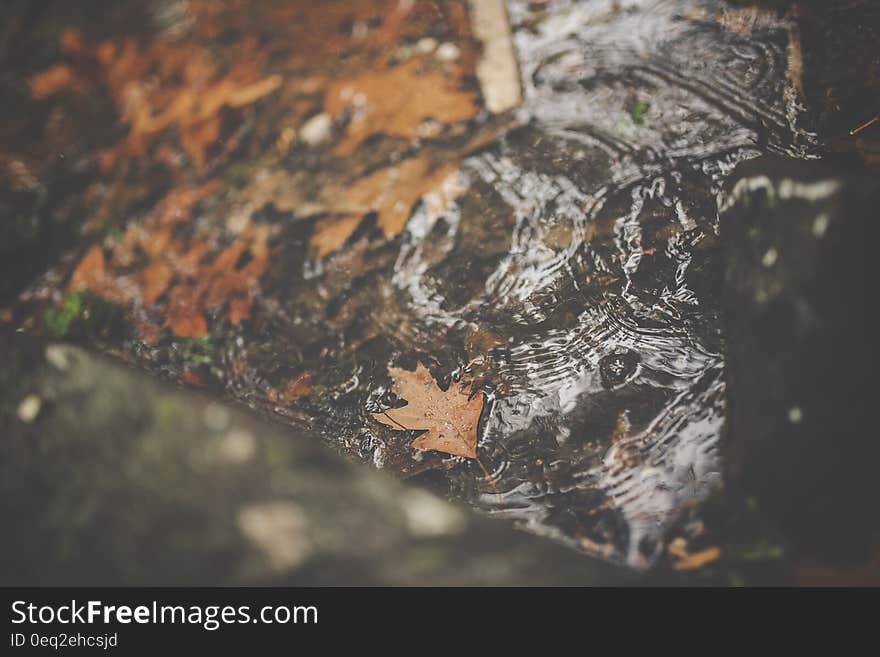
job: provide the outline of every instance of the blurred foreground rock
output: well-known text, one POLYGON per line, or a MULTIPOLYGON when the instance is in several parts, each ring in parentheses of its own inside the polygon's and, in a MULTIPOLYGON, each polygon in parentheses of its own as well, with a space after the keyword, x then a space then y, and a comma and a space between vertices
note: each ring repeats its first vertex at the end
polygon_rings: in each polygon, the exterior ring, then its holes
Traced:
POLYGON ((325 449, 305 426, 297 433, 268 424, 244 410, 220 404, 200 395, 164 386, 140 373, 73 347, 43 343, 5 333, 0 343, 4 366, 0 374, 0 499, 4 538, 0 546, 0 582, 4 584, 120 584, 475 585, 624 583, 632 575, 450 504, 426 492, 348 462, 325 449))
POLYGON ((880 202, 880 181, 875 177, 841 176, 819 163, 788 161, 764 157, 739 165, 727 181, 722 201, 722 234, 726 252, 725 312, 727 333, 728 423, 726 474, 728 488, 771 519, 801 555, 837 563, 863 562, 878 539, 878 500, 876 414, 877 341, 874 315, 877 250, 877 209, 880 202))

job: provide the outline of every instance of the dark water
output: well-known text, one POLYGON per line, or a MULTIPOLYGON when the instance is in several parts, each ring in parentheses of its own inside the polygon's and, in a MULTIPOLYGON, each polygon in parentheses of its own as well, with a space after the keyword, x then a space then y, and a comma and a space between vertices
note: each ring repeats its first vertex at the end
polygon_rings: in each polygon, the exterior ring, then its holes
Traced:
MULTIPOLYGON (((661 552, 664 533, 687 505, 703 498, 721 482, 719 444, 725 414, 723 347, 719 323, 718 197, 723 179, 737 163, 768 151, 811 158, 817 138, 799 126, 803 112, 795 23, 772 14, 742 15, 723 2, 610 0, 532 2, 512 0, 508 5, 525 93, 516 127, 473 156, 415 208, 401 237, 387 242, 366 226, 341 253, 320 260, 305 255, 311 223, 266 210, 255 220, 271 234, 272 257, 256 303, 259 321, 239 326, 216 323, 197 357, 211 360, 216 385, 228 395, 294 425, 309 428, 346 453, 592 554, 638 567, 650 566, 661 552), (391 401, 388 366, 411 367, 422 360, 441 384, 473 378, 486 395, 477 454, 490 479, 475 461, 410 450, 411 435, 376 424, 369 415, 391 401), (311 394, 283 403, 269 391, 305 373, 311 377, 311 394)), ((156 346, 128 338, 109 349, 176 381, 193 348, 171 340, 156 346)), ((231 227, 236 213, 252 210, 234 186, 217 201, 200 205, 195 227, 231 227)), ((296 175, 314 173, 322 162, 304 157, 283 164, 296 175)), ((175 25, 174 3, 164 3, 163 30, 175 25)), ((51 275, 30 291, 59 284, 51 275)))
MULTIPOLYGON (((407 331, 396 331, 395 340, 403 351, 428 351, 438 333, 467 343, 469 336, 492 335, 492 347, 468 366, 441 359, 440 371, 459 368, 491 383, 494 393, 483 426, 479 455, 495 479, 492 486, 472 467, 454 467, 446 475, 454 493, 489 512, 608 558, 644 567, 657 556, 663 531, 687 503, 705 496, 720 480, 718 444, 724 418, 723 360, 718 321, 717 197, 721 181, 736 163, 767 150, 805 156, 815 144, 812 136, 798 128, 799 98, 788 76, 789 23, 776 19, 741 35, 718 25, 722 5, 692 2, 554 2, 534 12, 526 1, 509 4, 527 100, 520 113, 526 127, 508 134, 497 147, 468 160, 462 170, 467 190, 442 217, 422 208, 413 215, 383 294, 401 300, 407 331)), ((376 440, 371 454, 379 465, 387 448, 376 440)))

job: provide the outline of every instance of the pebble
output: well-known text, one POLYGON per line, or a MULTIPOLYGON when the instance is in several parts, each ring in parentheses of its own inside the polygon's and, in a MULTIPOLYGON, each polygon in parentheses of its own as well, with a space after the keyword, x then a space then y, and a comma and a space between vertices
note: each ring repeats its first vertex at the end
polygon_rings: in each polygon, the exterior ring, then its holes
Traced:
POLYGON ((299 136, 302 142, 311 147, 319 145, 329 140, 332 128, 332 120, 328 113, 321 113, 312 117, 305 122, 300 130, 299 136))
POLYGON ((366 37, 368 33, 369 29, 367 23, 360 21, 355 23, 352 30, 352 34, 353 38, 358 39, 362 39, 366 37))
POLYGON ((42 400, 35 394, 29 394, 21 401, 18 407, 17 412, 19 418, 22 422, 29 423, 33 422, 38 416, 42 406, 42 400))
POLYGON ((460 55, 460 51, 459 47, 452 43, 447 42, 439 46, 436 51, 436 57, 442 61, 448 62, 457 60, 460 55))
POLYGON ((432 52, 436 49, 438 44, 436 40, 430 37, 426 37, 421 39, 417 42, 416 47, 419 52, 424 54, 428 54, 432 52))

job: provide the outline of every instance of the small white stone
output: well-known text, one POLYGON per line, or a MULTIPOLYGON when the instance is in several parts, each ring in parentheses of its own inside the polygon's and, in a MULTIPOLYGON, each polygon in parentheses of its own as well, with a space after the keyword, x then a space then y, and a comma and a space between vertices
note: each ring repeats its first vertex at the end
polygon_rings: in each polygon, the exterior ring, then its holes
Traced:
POLYGON ((17 412, 19 418, 22 422, 29 423, 33 422, 39 414, 42 404, 42 400, 35 394, 30 394, 23 398, 18 407, 17 412))
POLYGON ((299 136, 302 142, 309 146, 316 146, 330 139, 332 127, 332 118, 326 113, 322 113, 314 116, 307 120, 303 125, 300 130, 299 136))
POLYGON ((420 138, 429 139, 436 137, 442 132, 443 126, 442 124, 432 119, 428 119, 419 124, 417 129, 417 133, 420 138))
POLYGON ((778 258, 778 251, 772 247, 766 251, 762 259, 762 263, 764 267, 771 267, 777 262, 778 258))
POLYGON ((799 424, 803 418, 803 414, 800 408, 795 406, 789 409, 788 413, 788 417, 789 421, 793 424, 799 424))
POLYGON ((442 61, 449 62, 457 60, 460 55, 460 51, 459 47, 452 43, 447 42, 440 45, 436 51, 436 57, 442 61))
POLYGON ((358 39, 362 39, 366 37, 368 33, 369 29, 367 23, 360 21, 355 23, 352 30, 352 34, 353 38, 358 39))
POLYGON ((249 224, 254 209, 251 204, 246 203, 241 207, 233 208, 226 219, 226 226, 230 233, 234 234, 238 234, 243 232, 249 224))
POLYGON ((436 49, 438 44, 436 40, 430 37, 426 37, 421 39, 417 42, 416 47, 419 52, 424 54, 428 54, 432 52, 436 49))

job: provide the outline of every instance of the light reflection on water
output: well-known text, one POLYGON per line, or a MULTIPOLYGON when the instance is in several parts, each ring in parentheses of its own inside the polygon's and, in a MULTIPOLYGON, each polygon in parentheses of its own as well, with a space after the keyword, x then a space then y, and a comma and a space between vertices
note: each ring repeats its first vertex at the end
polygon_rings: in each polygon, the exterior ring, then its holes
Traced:
MULTIPOLYGON (((271 271, 260 281, 259 320, 247 325, 212 324, 212 354, 226 393, 251 406, 263 407, 289 423, 320 433, 330 444, 376 466, 413 477, 480 508, 595 555, 639 567, 649 566, 661 551, 663 534, 684 506, 703 497, 721 480, 718 446, 724 415, 724 366, 719 325, 718 197, 724 177, 741 161, 768 151, 808 157, 816 139, 798 126, 802 102, 788 61, 792 24, 768 15, 753 23, 723 19, 734 6, 694 0, 510 0, 509 7, 525 96, 517 127, 472 157, 416 206, 401 239, 371 239, 368 226, 326 259, 306 256, 311 217, 292 200, 262 212, 288 186, 313 186, 310 175, 334 178, 338 160, 294 153, 271 173, 285 183, 249 198, 236 183, 225 184, 221 198, 198 208, 193 222, 231 239, 238 231, 236 215, 272 227, 271 271), (473 378, 486 394, 478 454, 492 481, 471 460, 441 463, 442 457, 409 449, 411 438, 372 423, 370 413, 386 393, 388 365, 411 367, 420 359, 438 376, 473 378), (286 403, 274 388, 306 374, 313 390, 286 403)), ((185 2, 159 1, 154 19, 167 38, 187 38, 185 2)), ((132 359, 177 380, 182 366, 159 347, 142 348, 132 359)), ((253 185, 263 174, 250 170, 240 175, 253 185)), ((247 25, 255 32, 268 27, 264 19, 247 25)))
POLYGON ((411 219, 391 284, 408 299, 413 343, 425 340, 440 326, 490 330, 502 339, 472 369, 496 387, 480 443, 481 458, 495 478, 491 485, 463 467, 449 474, 453 489, 479 507, 603 557, 644 568, 660 553, 662 534, 685 503, 702 498, 720 482, 718 444, 724 416, 723 362, 718 328, 715 244, 718 230, 716 200, 722 179, 737 163, 766 149, 806 154, 814 139, 794 124, 798 112, 787 71, 788 24, 780 19, 763 22, 746 34, 725 30, 717 22, 724 5, 683 1, 597 2, 551 2, 537 12, 524 0, 509 3, 527 99, 519 117, 528 126, 508 135, 499 146, 466 161, 461 178, 469 190, 442 216, 421 207, 411 219), (465 299, 444 272, 463 263, 483 276, 465 299), (499 202, 509 207, 502 239, 490 232, 480 208, 499 202), (647 108, 642 121, 631 112, 636 102, 647 108))

